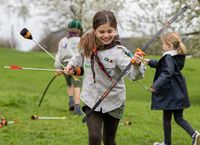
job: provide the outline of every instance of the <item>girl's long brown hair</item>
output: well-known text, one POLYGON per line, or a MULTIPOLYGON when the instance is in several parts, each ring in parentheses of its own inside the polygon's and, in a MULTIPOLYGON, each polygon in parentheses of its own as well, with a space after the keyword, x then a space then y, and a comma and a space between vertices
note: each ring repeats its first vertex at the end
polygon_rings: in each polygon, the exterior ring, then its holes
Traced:
POLYGON ((172 44, 174 49, 177 50, 178 54, 186 54, 187 52, 187 50, 185 46, 182 41, 180 36, 179 33, 175 32, 171 32, 167 33, 161 37, 161 39, 164 43, 168 44, 172 44))
POLYGON ((110 26, 116 29, 117 29, 117 22, 115 17, 112 11, 107 10, 103 10, 96 13, 93 19, 93 30, 91 30, 85 33, 81 38, 80 43, 80 48, 82 53, 83 51, 83 55, 87 57, 91 56, 92 52, 92 51, 94 48, 98 48, 99 45, 101 45, 101 43, 96 37, 94 31, 95 30, 101 25, 109 23, 110 26))

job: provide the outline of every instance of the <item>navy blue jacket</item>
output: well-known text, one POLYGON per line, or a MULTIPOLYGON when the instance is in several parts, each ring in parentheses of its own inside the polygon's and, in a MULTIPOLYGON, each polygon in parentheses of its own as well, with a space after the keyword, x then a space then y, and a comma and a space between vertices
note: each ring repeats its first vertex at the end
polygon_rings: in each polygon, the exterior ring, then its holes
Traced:
POLYGON ((152 87, 157 91, 154 93, 152 93, 152 101, 151 108, 154 110, 167 110, 182 109, 186 108, 190 106, 190 103, 188 95, 187 90, 185 79, 182 75, 181 71, 184 66, 185 60, 185 55, 178 55, 172 56, 168 54, 164 56, 158 61, 154 60, 150 60, 149 62, 149 66, 157 69, 154 78, 154 79, 152 87))

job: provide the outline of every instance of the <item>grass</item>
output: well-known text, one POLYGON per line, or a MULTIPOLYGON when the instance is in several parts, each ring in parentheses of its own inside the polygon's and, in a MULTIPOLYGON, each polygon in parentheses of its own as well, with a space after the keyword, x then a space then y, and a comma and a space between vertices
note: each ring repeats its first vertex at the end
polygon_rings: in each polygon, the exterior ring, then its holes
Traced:
MULTIPOLYGON (((10 65, 14 64, 25 67, 53 68, 54 61, 45 53, 37 52, 32 52, 26 53, 0 48, 0 116, 4 116, 9 120, 18 120, 18 124, 11 124, 0 129, 0 144, 3 145, 79 145, 88 145, 87 126, 81 122, 82 117, 76 116, 67 111, 67 100, 65 84, 63 77, 57 77, 50 87, 45 97, 41 107, 37 107, 40 98, 47 84, 53 76, 54 72, 20 70, 16 71, 7 69, 3 69, 5 65, 10 65), (41 116, 66 116, 66 120, 31 120, 31 115, 34 114, 41 116)), ((128 120, 133 123, 129 126, 120 125, 118 131, 116 139, 118 145, 151 145, 156 141, 162 141, 163 137, 162 128, 162 111, 152 111, 150 108, 151 94, 141 87, 139 83, 126 80, 127 92, 127 97, 125 113, 121 122, 128 120)), ((199 74, 200 62, 199 58, 187 59, 183 72, 186 77, 188 86, 189 93, 192 105, 190 108, 185 110, 185 119, 188 120, 195 129, 200 130, 200 106, 200 95, 199 82, 200 78, 199 74)), ((173 129, 172 131, 173 145, 186 145, 191 144, 191 137, 173 121, 172 122, 173 129)), ((150 87, 153 79, 154 71, 148 67, 145 79, 140 82, 150 87)))

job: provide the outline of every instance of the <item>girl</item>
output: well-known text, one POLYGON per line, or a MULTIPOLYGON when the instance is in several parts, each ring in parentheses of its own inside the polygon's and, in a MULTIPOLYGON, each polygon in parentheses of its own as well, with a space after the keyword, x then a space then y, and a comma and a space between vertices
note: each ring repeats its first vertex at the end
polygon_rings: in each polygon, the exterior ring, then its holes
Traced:
MULTIPOLYGON (((128 50, 121 45, 117 32, 117 23, 116 19, 114 15, 111 11, 107 10, 103 10, 96 13, 93 19, 93 30, 84 34, 80 41, 80 51, 81 53, 71 59, 68 64, 66 68, 66 72, 73 75, 73 67, 82 67, 83 65, 84 71, 83 85, 82 87, 81 98, 85 105, 82 110, 87 113, 95 104, 98 100, 101 95, 105 92, 112 83, 131 61, 131 58, 126 55, 128 50)), ((113 89, 108 95, 96 109, 87 119, 87 123, 89 138, 89 145, 101 145, 101 134, 103 131, 103 139, 104 145, 116 145, 115 138, 119 122, 123 114, 126 95, 125 84, 122 78, 116 85, 113 89)), ((139 52, 136 52, 133 57, 135 61, 134 65, 130 69, 126 76, 133 80, 141 79, 143 76, 145 71, 144 66, 141 61, 143 54, 139 52)))
POLYGON ((171 119, 173 114, 175 122, 179 125, 192 137, 193 141, 192 145, 200 145, 200 134, 191 127, 187 121, 183 119, 183 114, 184 108, 188 108, 190 105, 189 99, 188 97, 186 85, 184 77, 182 75, 181 71, 184 66, 185 58, 187 51, 178 33, 171 32, 164 35, 161 39, 163 44, 162 47, 164 53, 162 57, 159 61, 153 60, 146 60, 146 63, 151 67, 156 68, 156 71, 153 84, 150 90, 152 93, 152 110, 163 110, 163 117, 164 139, 164 143, 154 143, 154 145, 171 145, 171 119))

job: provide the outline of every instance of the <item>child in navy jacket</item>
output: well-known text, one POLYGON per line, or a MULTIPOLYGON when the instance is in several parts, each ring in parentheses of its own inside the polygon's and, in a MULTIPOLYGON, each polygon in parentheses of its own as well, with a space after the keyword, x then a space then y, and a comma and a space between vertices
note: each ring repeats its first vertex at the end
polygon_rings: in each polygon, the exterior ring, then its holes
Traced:
POLYGON ((156 72, 154 78, 153 84, 150 90, 152 93, 152 103, 151 108, 154 110, 163 110, 163 117, 164 139, 164 143, 154 143, 154 145, 172 145, 171 138, 171 119, 173 114, 175 122, 183 128, 192 138, 192 145, 200 145, 200 136, 199 132, 195 131, 186 120, 183 119, 183 113, 184 109, 190 107, 190 103, 187 91, 186 83, 181 71, 184 66, 185 58, 187 51, 178 33, 170 32, 166 34, 161 38, 163 44, 162 47, 164 53, 159 61, 155 60, 151 60, 145 59, 146 63, 151 67, 156 68, 156 72))

